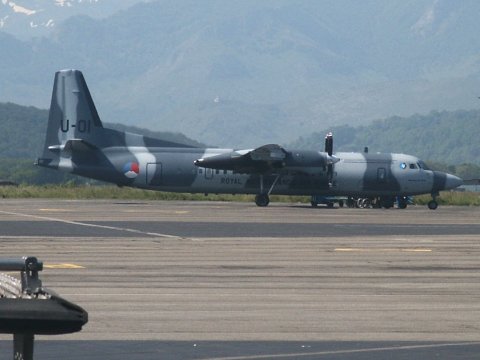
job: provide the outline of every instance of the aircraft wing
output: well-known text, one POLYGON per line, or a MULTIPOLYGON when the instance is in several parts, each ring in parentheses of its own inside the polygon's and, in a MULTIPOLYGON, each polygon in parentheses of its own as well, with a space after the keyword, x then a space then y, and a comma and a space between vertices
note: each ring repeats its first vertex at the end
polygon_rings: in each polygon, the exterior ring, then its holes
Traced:
POLYGON ((231 170, 242 173, 265 173, 285 166, 284 161, 287 155, 286 150, 277 144, 268 144, 252 150, 239 150, 228 153, 210 156, 199 159, 194 162, 196 166, 208 168, 227 170, 231 170))

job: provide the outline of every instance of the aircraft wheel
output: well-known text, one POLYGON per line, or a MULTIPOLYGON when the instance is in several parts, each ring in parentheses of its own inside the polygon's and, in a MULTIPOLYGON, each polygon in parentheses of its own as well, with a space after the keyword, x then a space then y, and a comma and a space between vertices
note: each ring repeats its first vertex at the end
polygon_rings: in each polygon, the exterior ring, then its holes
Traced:
POLYGON ((317 207, 318 205, 318 203, 314 201, 312 201, 310 202, 312 207, 317 207))
POLYGON ((407 208, 407 201, 405 197, 399 197, 398 200, 398 207, 399 209, 403 209, 407 208))
POLYGON ((341 199, 338 203, 340 208, 343 208, 344 206, 344 201, 342 200, 341 199))
POLYGON ((363 202, 363 208, 370 208, 371 206, 371 202, 369 198, 365 198, 363 202))
POLYGON ((381 206, 386 209, 392 208, 394 204, 394 199, 389 197, 383 197, 385 198, 381 198, 381 206))
POLYGON ((362 198, 358 198, 355 205, 356 205, 357 208, 362 208, 363 206, 364 199, 362 198))
POLYGON ((256 205, 260 207, 264 207, 268 206, 269 202, 269 196, 266 194, 258 194, 257 196, 256 194, 255 201, 256 205))
POLYGON ((428 202, 428 205, 427 205, 430 210, 436 210, 438 206, 438 203, 434 200, 430 200, 432 201, 428 202))
POLYGON ((333 208, 334 207, 334 203, 332 202, 328 202, 327 205, 328 208, 333 208))

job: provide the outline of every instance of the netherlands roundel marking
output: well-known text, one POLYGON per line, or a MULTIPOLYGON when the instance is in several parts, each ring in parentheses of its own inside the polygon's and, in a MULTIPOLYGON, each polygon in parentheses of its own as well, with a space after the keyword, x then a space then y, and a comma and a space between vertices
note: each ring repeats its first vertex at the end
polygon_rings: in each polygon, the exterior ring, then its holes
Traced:
POLYGON ((138 176, 139 172, 139 164, 135 162, 130 162, 126 164, 125 164, 123 168, 123 172, 126 177, 132 179, 136 178, 138 176))

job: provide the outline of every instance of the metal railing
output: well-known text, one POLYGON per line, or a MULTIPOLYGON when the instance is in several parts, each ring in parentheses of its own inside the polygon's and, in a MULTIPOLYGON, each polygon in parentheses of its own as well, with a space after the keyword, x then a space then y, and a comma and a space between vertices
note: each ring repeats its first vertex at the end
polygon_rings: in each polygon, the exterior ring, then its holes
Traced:
POLYGON ((38 334, 47 335, 70 333, 80 331, 88 320, 88 313, 79 306, 64 299, 44 288, 39 277, 39 271, 43 271, 43 264, 34 257, 24 257, 20 259, 0 259, 0 271, 20 271, 19 279, 8 274, 0 273, 0 333, 13 334, 14 345, 13 360, 33 360, 34 340, 34 335, 38 334))

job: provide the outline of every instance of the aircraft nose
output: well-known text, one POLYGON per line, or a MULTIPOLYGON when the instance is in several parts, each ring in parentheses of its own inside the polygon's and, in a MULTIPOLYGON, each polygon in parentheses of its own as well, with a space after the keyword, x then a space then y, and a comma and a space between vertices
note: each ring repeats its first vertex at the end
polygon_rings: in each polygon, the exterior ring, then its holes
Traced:
POLYGON ((445 188, 446 190, 453 189, 463 184, 463 179, 460 178, 456 176, 450 174, 446 174, 445 188))
POLYGON ((436 192, 444 190, 448 190, 453 189, 463 184, 463 180, 460 178, 451 174, 446 173, 439 171, 434 171, 434 182, 432 190, 436 192))

